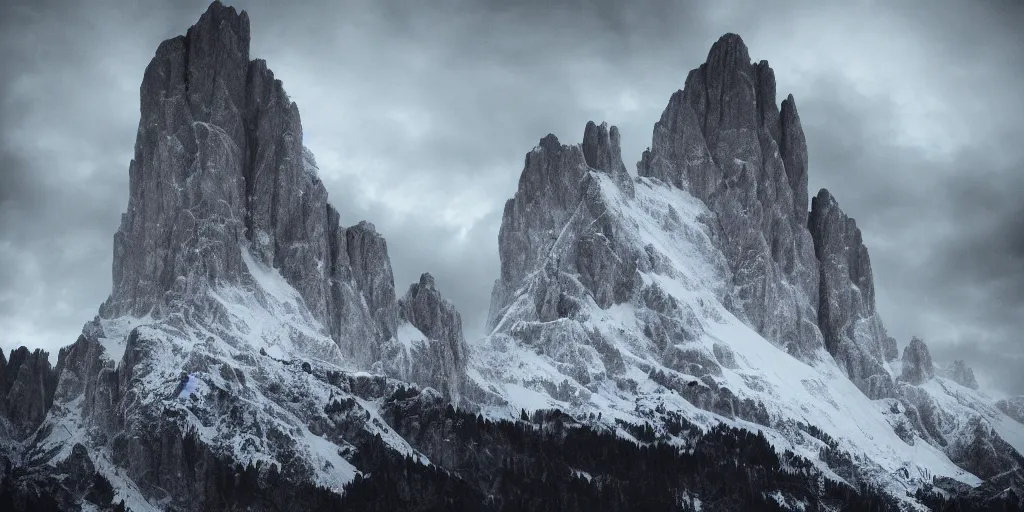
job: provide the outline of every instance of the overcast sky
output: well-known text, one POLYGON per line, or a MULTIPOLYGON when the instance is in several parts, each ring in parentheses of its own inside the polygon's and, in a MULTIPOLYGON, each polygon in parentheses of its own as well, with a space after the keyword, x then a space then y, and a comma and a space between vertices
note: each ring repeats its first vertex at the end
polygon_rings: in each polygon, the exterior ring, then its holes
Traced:
MULTIPOLYGON (((961 357, 974 367, 982 384, 999 393, 1024 394, 1024 209, 1018 195, 1024 190, 1024 35, 1024 3, 1015 1, 787 2, 613 2, 520 2, 281 2, 240 0, 230 4, 251 14, 251 56, 265 58, 301 110, 307 146, 315 153, 324 182, 346 225, 368 218, 388 239, 399 294, 425 270, 435 274, 438 286, 462 311, 468 338, 481 336, 493 280, 498 276, 497 235, 503 203, 515 190, 525 154, 548 132, 578 143, 588 119, 620 126, 625 164, 632 172, 670 95, 683 85, 687 72, 703 62, 712 43, 727 31, 742 35, 754 60, 767 59, 775 70, 780 99, 793 92, 809 143, 811 194, 828 187, 861 228, 873 262, 879 310, 902 348, 914 333, 925 338, 939 364, 961 357)), ((0 9, 0 329, 0 348, 26 345, 55 350, 73 341, 110 291, 112 238, 127 203, 128 163, 133 156, 142 74, 160 41, 183 33, 206 9, 206 1, 123 2, 101 0, 74 2, 7 0, 0 9)))

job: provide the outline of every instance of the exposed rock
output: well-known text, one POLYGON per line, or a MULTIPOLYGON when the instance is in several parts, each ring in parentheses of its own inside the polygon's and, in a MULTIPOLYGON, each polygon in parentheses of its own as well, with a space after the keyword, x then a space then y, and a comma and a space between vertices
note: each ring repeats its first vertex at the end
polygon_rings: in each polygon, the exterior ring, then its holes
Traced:
POLYGON ((435 287, 434 277, 427 273, 423 273, 418 283, 412 284, 407 292, 399 301, 401 319, 408 322, 425 336, 424 345, 413 347, 411 370, 408 374, 399 376, 411 382, 432 386, 446 395, 458 400, 465 375, 468 355, 468 348, 463 333, 461 316, 452 303, 443 297, 435 287))
POLYGON ((104 316, 163 314, 168 306, 203 294, 208 283, 216 281, 238 282, 243 266, 239 248, 245 226, 245 168, 248 138, 242 113, 246 108, 246 85, 249 62, 249 17, 215 1, 186 35, 163 41, 146 70, 140 93, 141 116, 134 158, 129 169, 129 204, 114 242, 113 293, 103 309, 104 316))
POLYGON ((562 145, 554 135, 548 135, 528 154, 515 197, 506 202, 499 237, 499 250, 501 262, 501 278, 495 285, 490 316, 492 324, 533 271, 542 270, 541 277, 533 291, 537 319, 544 322, 570 317, 587 294, 603 308, 628 300, 636 283, 634 249, 618 240, 615 221, 604 217, 607 207, 602 202, 599 183, 588 174, 591 170, 607 174, 631 195, 632 183, 621 162, 617 129, 589 122, 585 130, 583 145, 562 145))
POLYGON ((974 374, 973 369, 968 366, 963 360, 955 360, 944 372, 947 377, 961 385, 973 389, 978 389, 978 383, 974 374))
POLYGON ((299 292, 309 313, 323 325, 345 354, 367 365, 379 354, 380 343, 394 335, 397 317, 393 278, 384 241, 368 223, 342 229, 337 211, 329 205, 311 153, 303 147, 300 113, 264 60, 249 60, 249 18, 216 1, 186 34, 163 42, 147 68, 141 90, 141 118, 134 157, 129 170, 130 200, 114 242, 113 293, 101 309, 102 318, 151 315, 154 320, 169 318, 188 305, 214 311, 222 306, 207 295, 212 287, 247 286, 252 277, 242 251, 250 251, 257 262, 276 269, 299 292))
POLYGON ((1024 425, 1024 395, 1012 398, 999 400, 996 404, 1000 411, 1024 425))
POLYGON ((875 307, 875 294, 870 259, 855 220, 845 215, 832 195, 823 188, 813 200, 808 223, 814 242, 816 256, 820 263, 820 290, 818 310, 818 322, 824 338, 825 346, 854 383, 873 398, 889 396, 891 389, 891 380, 882 363, 890 359, 895 349, 895 342, 886 332, 875 307))
POLYGON ((935 369, 928 349, 924 341, 915 336, 905 348, 903 353, 902 362, 902 380, 912 384, 919 385, 935 376, 935 369))
MULTIPOLYGON (((369 222, 343 228, 318 176, 314 156, 303 146, 300 114, 264 61, 249 59, 249 16, 215 1, 186 34, 163 42, 147 68, 140 93, 141 115, 133 162, 129 166, 129 203, 114 241, 113 285, 110 297, 74 344, 59 351, 57 369, 51 369, 46 352, 18 349, 0 363, 0 471, 5 460, 19 460, 17 493, 0 484, 0 501, 12 495, 34 500, 50 491, 64 510, 83 505, 83 493, 94 493, 93 476, 106 467, 128 482, 128 494, 172 510, 229 509, 235 498, 222 496, 224 475, 237 475, 235 464, 274 460, 273 479, 267 467, 246 473, 267 489, 326 488, 328 497, 352 476, 337 451, 389 431, 351 396, 358 391, 375 401, 396 385, 380 375, 375 397, 345 371, 371 369, 397 332, 398 306, 386 243, 369 222), (16 445, 35 431, 31 445, 16 445)), ((466 357, 458 315, 448 302, 438 324, 452 322, 449 368, 464 368, 466 357)), ((255 511, 302 507, 300 502, 250 503, 255 511)), ((442 370, 428 360, 412 359, 413 369, 422 373, 442 370)), ((111 492, 98 508, 110 507, 111 492)))
POLYGON ((931 445, 944 449, 950 446, 946 434, 956 432, 950 432, 948 427, 957 422, 951 416, 940 408, 934 398, 926 391, 916 386, 910 385, 902 381, 897 388, 897 395, 904 408, 904 415, 919 436, 931 445))
POLYGON ((638 175, 653 177, 685 189, 706 204, 716 215, 722 234, 720 248, 727 257, 736 288, 734 300, 729 300, 738 316, 745 318, 761 335, 794 353, 809 358, 822 343, 817 323, 818 272, 811 239, 806 229, 807 190, 807 150, 793 97, 787 99, 781 116, 775 101, 776 87, 774 73, 765 61, 752 65, 745 43, 735 34, 726 34, 713 45, 706 62, 689 73, 684 89, 674 94, 655 127, 651 149, 645 153, 638 165, 638 175))
MULTIPOLYGON (((106 508, 114 494, 97 472, 112 469, 126 484, 118 492, 171 509, 328 509, 324 501, 361 470, 384 476, 391 466, 415 473, 422 452, 444 471, 429 470, 437 477, 493 489, 496 481, 481 482, 473 468, 499 468, 502 475, 519 475, 514 445, 492 444, 510 431, 533 447, 561 442, 562 419, 543 429, 494 428, 445 404, 471 396, 467 409, 502 411, 516 391, 538 407, 553 406, 584 413, 567 425, 614 426, 609 411, 663 422, 637 430, 653 441, 668 433, 687 443, 682 415, 664 408, 682 400, 721 416, 754 422, 783 435, 789 387, 794 380, 758 376, 751 363, 781 356, 732 319, 727 307, 774 343, 808 360, 824 346, 872 398, 896 393, 907 418, 903 440, 917 434, 981 474, 1008 469, 1006 446, 982 419, 965 427, 919 384, 932 369, 926 350, 904 355, 904 368, 918 372, 895 386, 880 366, 897 355, 875 312, 870 269, 857 227, 829 199, 807 223, 807 147, 792 96, 777 107, 774 73, 765 61, 753 65, 739 36, 725 35, 668 105, 637 170, 648 179, 633 181, 622 164, 618 129, 588 122, 581 145, 562 145, 550 134, 527 157, 516 196, 506 204, 499 240, 502 272, 492 294, 492 347, 517 345, 467 378, 468 351, 459 314, 426 273, 397 301, 386 241, 367 221, 346 229, 328 202, 311 153, 303 147, 300 114, 264 61, 249 61, 249 18, 215 2, 187 35, 163 42, 147 71, 142 90, 142 117, 130 178, 130 202, 115 240, 114 288, 98 316, 50 370, 45 353, 14 352, 9 362, 0 355, 0 384, 5 414, 16 420, 19 441, 40 426, 29 450, 34 467, 22 466, 13 485, 5 446, 0 446, 2 479, 16 497, 56 495, 59 508, 106 508), (322 340, 346 360, 322 357, 307 348, 322 340), (519 381, 488 380, 505 364, 519 381), (409 391, 394 376, 442 390, 409 391), (234 301, 238 288, 252 291, 253 301, 234 301), (125 350, 117 362, 104 349, 125 350), (698 201, 657 181, 688 190, 698 201), (282 308, 258 310, 280 298, 282 308), (276 324, 278 315, 301 325, 276 324)), ((841 398, 809 373, 795 404, 806 414, 833 410, 842 421, 841 398)), ((771 451, 766 436, 741 434, 732 438, 771 451)), ((617 488, 625 479, 611 473, 593 476, 617 488)), ((423 490, 408 477, 398 493, 423 490)), ((847 456, 849 484, 862 484, 847 456)), ((854 401, 856 412, 871 413, 874 404, 854 401)))
POLYGON ((366 299, 370 311, 379 328, 383 331, 383 339, 389 338, 395 334, 397 327, 397 307, 393 274, 387 250, 387 243, 372 223, 364 221, 346 230, 346 244, 349 260, 355 280, 366 299))
POLYGON ((602 171, 613 177, 617 185, 629 196, 633 196, 633 183, 622 160, 620 137, 618 128, 614 126, 608 127, 607 122, 596 125, 593 121, 589 121, 585 128, 582 146, 584 157, 589 167, 602 171))
POLYGON ((11 351, 9 359, 5 361, 0 354, 0 397, 4 406, 0 412, 7 420, 15 440, 22 440, 33 432, 43 421, 53 401, 58 376, 48 361, 49 354, 39 349, 31 352, 23 346, 11 351))

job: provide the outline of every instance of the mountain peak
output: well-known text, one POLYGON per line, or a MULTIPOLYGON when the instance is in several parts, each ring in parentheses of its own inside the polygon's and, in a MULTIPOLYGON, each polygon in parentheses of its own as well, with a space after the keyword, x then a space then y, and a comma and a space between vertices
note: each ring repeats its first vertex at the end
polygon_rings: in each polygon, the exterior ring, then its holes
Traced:
POLYGON ((946 375, 952 380, 965 387, 973 389, 978 389, 979 385, 976 379, 973 369, 969 366, 963 360, 957 359, 946 368, 946 375))
POLYGON ((200 17, 197 23, 188 30, 186 37, 190 39, 208 37, 215 34, 218 38, 231 36, 240 47, 244 47, 248 53, 250 38, 250 30, 248 13, 244 10, 239 12, 234 7, 225 5, 219 0, 214 0, 200 17))
POLYGON ((748 49, 741 36, 734 33, 726 33, 719 38, 710 48, 706 61, 709 65, 714 62, 728 62, 732 64, 750 65, 750 59, 748 49))
POLYGON ((934 377, 935 373, 934 365, 927 346, 921 338, 914 336, 904 350, 902 360, 902 379, 912 384, 920 384, 934 377))
POLYGON ((598 125, 589 120, 584 131, 582 146, 584 158, 588 166, 606 173, 613 177, 618 185, 630 194, 632 190, 632 181, 622 161, 620 135, 617 127, 608 125, 605 121, 598 125))
POLYGON ((796 115, 780 116, 774 73, 767 62, 751 63, 746 45, 737 34, 722 35, 709 52, 707 61, 689 72, 683 90, 673 95, 654 130, 651 148, 638 165, 638 175, 652 177, 688 191, 714 212, 721 227, 720 247, 730 264, 735 287, 734 297, 727 301, 738 316, 747 320, 758 332, 792 352, 809 358, 823 342, 815 321, 818 298, 818 274, 811 237, 807 230, 807 157, 802 128, 796 115))
POLYGON ((163 319, 189 308, 213 311, 224 309, 211 291, 220 288, 253 288, 254 274, 273 268, 298 293, 313 319, 342 347, 342 352, 366 364, 375 357, 373 345, 394 335, 397 319, 397 303, 386 243, 370 222, 344 229, 315 170, 315 159, 302 142, 302 126, 298 108, 263 59, 249 60, 249 15, 214 1, 187 33, 164 42, 146 69, 140 93, 141 117, 134 157, 129 168, 129 202, 115 240, 112 293, 99 312, 104 319, 126 316, 163 319))
POLYGON ((420 276, 418 284, 420 289, 427 289, 432 290, 435 286, 435 280, 433 276, 429 273, 424 273, 420 276))

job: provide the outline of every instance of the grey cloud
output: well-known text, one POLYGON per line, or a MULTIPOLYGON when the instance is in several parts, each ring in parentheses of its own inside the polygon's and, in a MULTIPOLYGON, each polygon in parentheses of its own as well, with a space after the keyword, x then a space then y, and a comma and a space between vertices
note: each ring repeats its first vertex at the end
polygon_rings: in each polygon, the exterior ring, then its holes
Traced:
MULTIPOLYGON (((1012 136, 1023 101, 1014 91, 1022 81, 1020 36, 1015 33, 1020 7, 1011 2, 945 4, 941 9, 929 2, 775 3, 767 10, 761 2, 584 1, 470 2, 447 0, 426 4, 367 1, 283 3, 253 0, 233 3, 251 14, 253 56, 266 59, 302 112, 306 142, 316 154, 331 199, 347 224, 370 219, 388 239, 399 292, 427 270, 464 315, 468 338, 479 337, 498 266, 496 240, 503 201, 514 193, 525 153, 550 131, 566 142, 579 142, 586 120, 607 121, 621 128, 625 164, 632 169, 668 99, 724 31, 743 35, 755 59, 768 59, 776 69, 780 96, 793 91, 808 134, 811 188, 828 187, 863 228, 874 263, 881 312, 892 331, 904 344, 914 332, 927 337, 937 360, 963 357, 999 389, 1022 393, 1024 384, 1008 366, 1024 352, 1017 340, 1024 282, 1016 175, 1024 161, 1012 136), (901 138, 937 127, 959 136, 961 144, 949 152, 905 143, 901 138), (903 111, 907 98, 886 91, 912 88, 909 83, 940 104, 917 119, 903 111), (873 30, 875 46, 861 48, 865 27, 873 30)), ((53 349, 71 341, 109 291, 111 237, 126 202, 128 165, 138 121, 138 89, 144 68, 160 41, 183 32, 206 8, 205 0, 122 3, 100 0, 87 3, 36 2, 4 3, 0 64, 10 72, 0 82, 0 331, 32 339, 0 339, 3 348, 26 341, 53 349)))
POLYGON ((877 281, 879 307, 892 334, 904 345, 914 333, 925 337, 938 361, 946 363, 957 357, 979 369, 979 378, 990 386, 1019 393, 1024 387, 1019 369, 1024 366, 1024 347, 1018 334, 1024 326, 1024 222, 1018 196, 1024 185, 1019 171, 1024 164, 1024 151, 993 111, 967 120, 985 135, 940 159, 918 148, 902 146, 891 141, 896 106, 889 101, 865 97, 843 83, 817 83, 816 91, 837 91, 836 96, 810 96, 798 101, 811 152, 811 185, 828 187, 865 233, 877 281), (874 103, 875 109, 862 107, 874 103))

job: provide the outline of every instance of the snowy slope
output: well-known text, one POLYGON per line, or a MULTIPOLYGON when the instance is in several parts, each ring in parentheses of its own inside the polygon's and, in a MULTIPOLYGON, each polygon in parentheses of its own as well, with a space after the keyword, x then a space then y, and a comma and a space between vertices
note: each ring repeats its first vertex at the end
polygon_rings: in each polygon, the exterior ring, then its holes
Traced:
POLYGON ((51 465, 66 459, 76 444, 84 444, 115 486, 117 493, 137 510, 146 510, 146 503, 132 481, 147 469, 144 461, 131 460, 111 443, 116 439, 143 439, 141 445, 154 445, 153 436, 180 436, 191 430, 210 448, 242 465, 260 462, 284 469, 285 465, 322 487, 339 490, 360 472, 345 457, 352 454, 351 433, 361 431, 372 437, 377 434, 394 449, 428 463, 377 415, 378 401, 399 383, 376 375, 357 372, 338 354, 338 347, 311 316, 296 291, 275 271, 259 264, 242 248, 250 279, 244 286, 209 288, 206 300, 159 322, 127 317, 95 321, 85 330, 95 338, 80 340, 69 353, 70 368, 116 367, 124 383, 125 397, 109 408, 107 390, 80 385, 78 371, 63 372, 54 405, 32 452, 45 455, 51 465))
MULTIPOLYGON (((809 365, 770 343, 737 318, 723 304, 725 271, 723 257, 711 244, 711 232, 705 220, 711 216, 702 203, 684 191, 644 177, 635 180, 635 198, 627 197, 607 174, 591 171, 589 177, 599 182, 604 221, 611 217, 619 242, 647 248, 660 263, 641 273, 644 290, 660 290, 674 302, 695 335, 692 341, 674 347, 695 361, 705 358, 720 365, 721 372, 700 377, 679 370, 679 364, 666 364, 666 355, 674 349, 657 347, 643 332, 652 309, 640 298, 602 310, 588 294, 586 311, 550 322, 537 321, 533 300, 541 270, 528 277, 501 314, 492 333, 475 347, 470 379, 504 399, 487 408, 489 414, 508 417, 524 409, 563 407, 582 417, 597 412, 609 426, 618 418, 633 422, 651 421, 656 427, 663 411, 678 411, 707 427, 717 422, 764 430, 779 450, 789 449, 815 460, 822 444, 798 428, 798 422, 818 426, 857 460, 860 473, 898 493, 936 476, 947 476, 974 486, 981 480, 953 464, 941 450, 919 440, 910 445, 896 434, 885 413, 887 402, 870 400, 846 377, 823 348, 809 365), (685 390, 710 388, 724 388, 740 399, 762 404, 768 416, 711 412, 698 407, 699 393, 684 397, 685 390), (685 383, 681 393, 650 375, 661 371, 671 380, 685 383), (614 351, 593 342, 593 330, 613 345, 614 351), (533 331, 549 329, 558 334, 536 336, 533 331), (616 371, 617 358, 608 353, 619 353, 623 367, 616 371)), ((538 268, 559 257, 559 244, 571 245, 560 239, 553 243, 552 254, 536 263, 538 268)), ((996 422, 1011 438, 1017 435, 1015 427, 996 422)))

